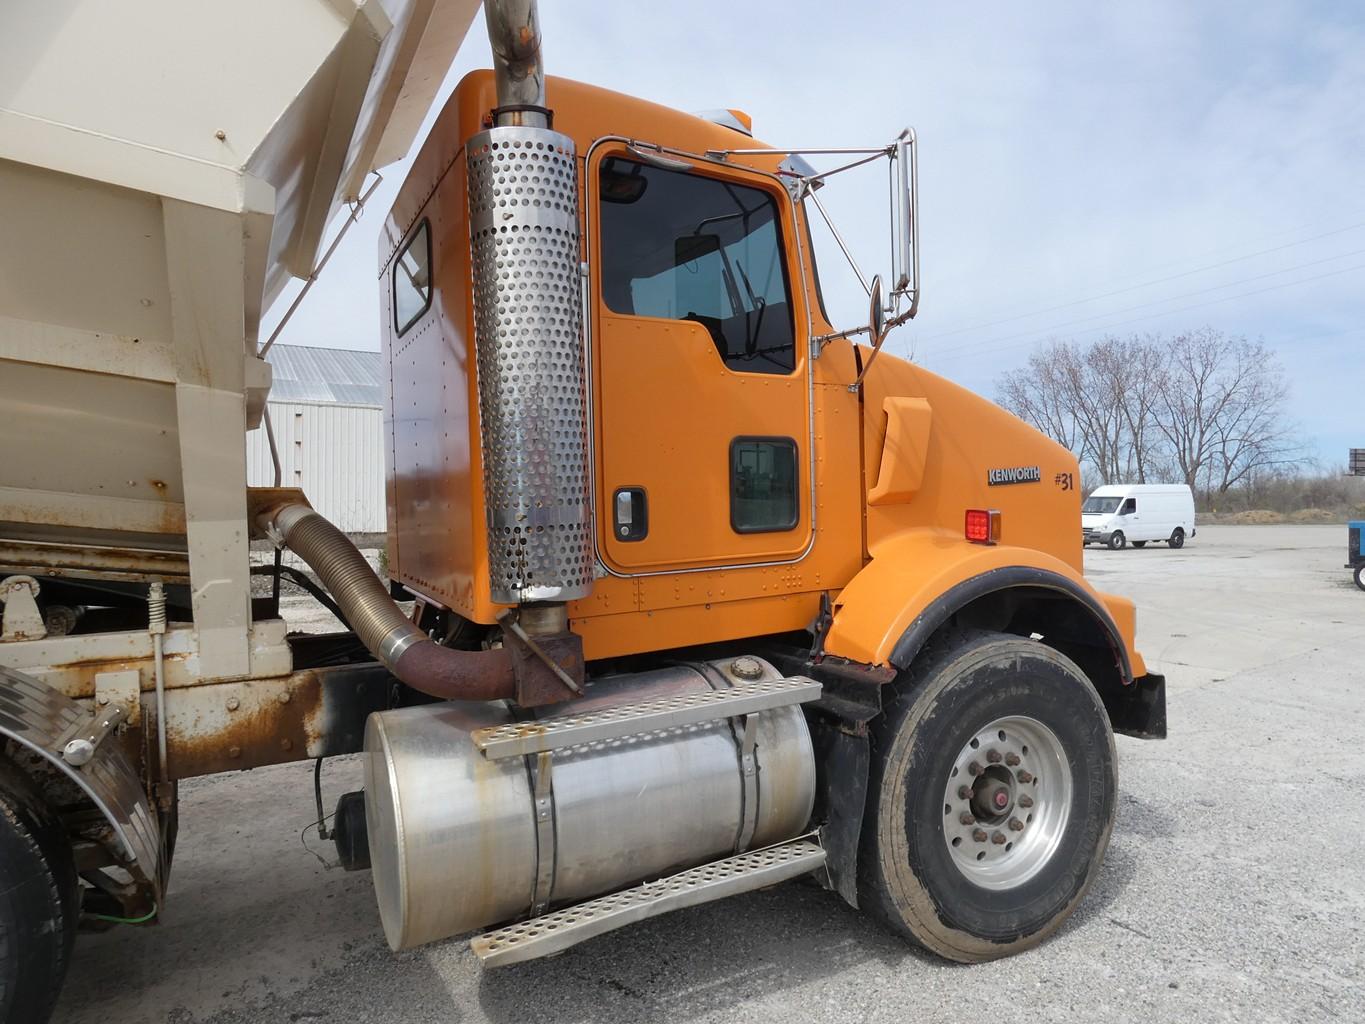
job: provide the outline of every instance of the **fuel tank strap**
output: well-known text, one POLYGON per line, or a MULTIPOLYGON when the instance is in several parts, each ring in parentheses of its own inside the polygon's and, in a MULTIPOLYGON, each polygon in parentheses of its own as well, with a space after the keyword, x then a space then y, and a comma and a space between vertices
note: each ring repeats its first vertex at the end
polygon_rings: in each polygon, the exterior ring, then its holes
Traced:
MULTIPOLYGON (((745 851, 752 841, 758 818, 758 777, 756 754, 757 711, 745 715, 729 718, 728 725, 735 742, 741 786, 741 817, 737 828, 733 852, 737 854, 745 851)), ((702 662, 687 664, 702 675, 714 691, 723 692, 733 689, 735 682, 715 665, 702 662)))

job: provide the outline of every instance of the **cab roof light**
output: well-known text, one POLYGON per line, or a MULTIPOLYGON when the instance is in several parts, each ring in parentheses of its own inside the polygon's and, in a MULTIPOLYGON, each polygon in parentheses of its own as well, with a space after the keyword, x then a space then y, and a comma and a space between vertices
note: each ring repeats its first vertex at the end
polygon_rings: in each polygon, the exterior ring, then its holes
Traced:
POLYGON ((965 539, 970 542, 991 545, 999 543, 1001 533, 1001 514, 999 510, 968 509, 965 514, 964 527, 965 539))

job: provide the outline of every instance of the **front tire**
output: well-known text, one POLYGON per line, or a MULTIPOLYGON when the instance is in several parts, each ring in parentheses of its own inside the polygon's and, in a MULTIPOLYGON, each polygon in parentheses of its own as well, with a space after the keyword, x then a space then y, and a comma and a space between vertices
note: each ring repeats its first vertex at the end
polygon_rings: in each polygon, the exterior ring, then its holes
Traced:
POLYGON ((1073 662, 1039 642, 984 631, 945 641, 912 666, 873 731, 873 767, 859 863, 859 903, 892 930, 950 960, 980 963, 1034 947, 1058 929, 1087 892, 1100 868, 1113 826, 1117 788, 1116 754, 1107 716, 1095 689, 1073 662))
POLYGON ((0 1021, 30 1024, 41 1024, 49 1019, 71 956, 79 910, 79 889, 70 847, 61 824, 27 777, 11 764, 0 759, 0 1021))
POLYGON ((1124 534, 1120 531, 1116 531, 1109 537, 1108 546, 1111 550, 1121 550, 1125 548, 1126 544, 1126 539, 1124 534))
POLYGON ((1357 587, 1365 592, 1365 562, 1355 567, 1353 575, 1354 581, 1357 587))
POLYGON ((1184 546, 1185 534, 1182 528, 1177 527, 1173 532, 1168 542, 1168 546, 1173 549, 1178 549, 1184 546))

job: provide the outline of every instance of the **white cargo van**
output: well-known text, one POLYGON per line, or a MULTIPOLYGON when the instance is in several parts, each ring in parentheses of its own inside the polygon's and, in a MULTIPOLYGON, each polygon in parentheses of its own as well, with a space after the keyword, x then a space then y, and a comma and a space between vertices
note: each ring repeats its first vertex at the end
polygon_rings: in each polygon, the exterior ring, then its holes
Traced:
POLYGON ((1117 551, 1129 544, 1141 549, 1150 541, 1166 541, 1172 549, 1182 547, 1186 539, 1195 535, 1195 512, 1192 491, 1187 485, 1164 485, 1133 484, 1100 486, 1085 499, 1082 508, 1083 544, 1099 543, 1117 551))

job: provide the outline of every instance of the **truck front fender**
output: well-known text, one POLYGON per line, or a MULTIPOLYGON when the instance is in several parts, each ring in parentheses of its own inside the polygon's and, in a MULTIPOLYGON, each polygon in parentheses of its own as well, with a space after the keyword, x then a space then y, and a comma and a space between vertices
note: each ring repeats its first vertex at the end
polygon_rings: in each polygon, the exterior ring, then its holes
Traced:
POLYGON ((906 668, 929 637, 963 609, 987 595, 1018 589, 1048 593, 1076 604, 1111 649, 1124 685, 1147 672, 1134 646, 1135 612, 1131 600, 1095 591, 1073 566, 1043 551, 1004 544, 978 545, 943 530, 918 529, 901 532, 877 544, 870 561, 840 593, 824 646, 825 653, 868 664, 906 668))

